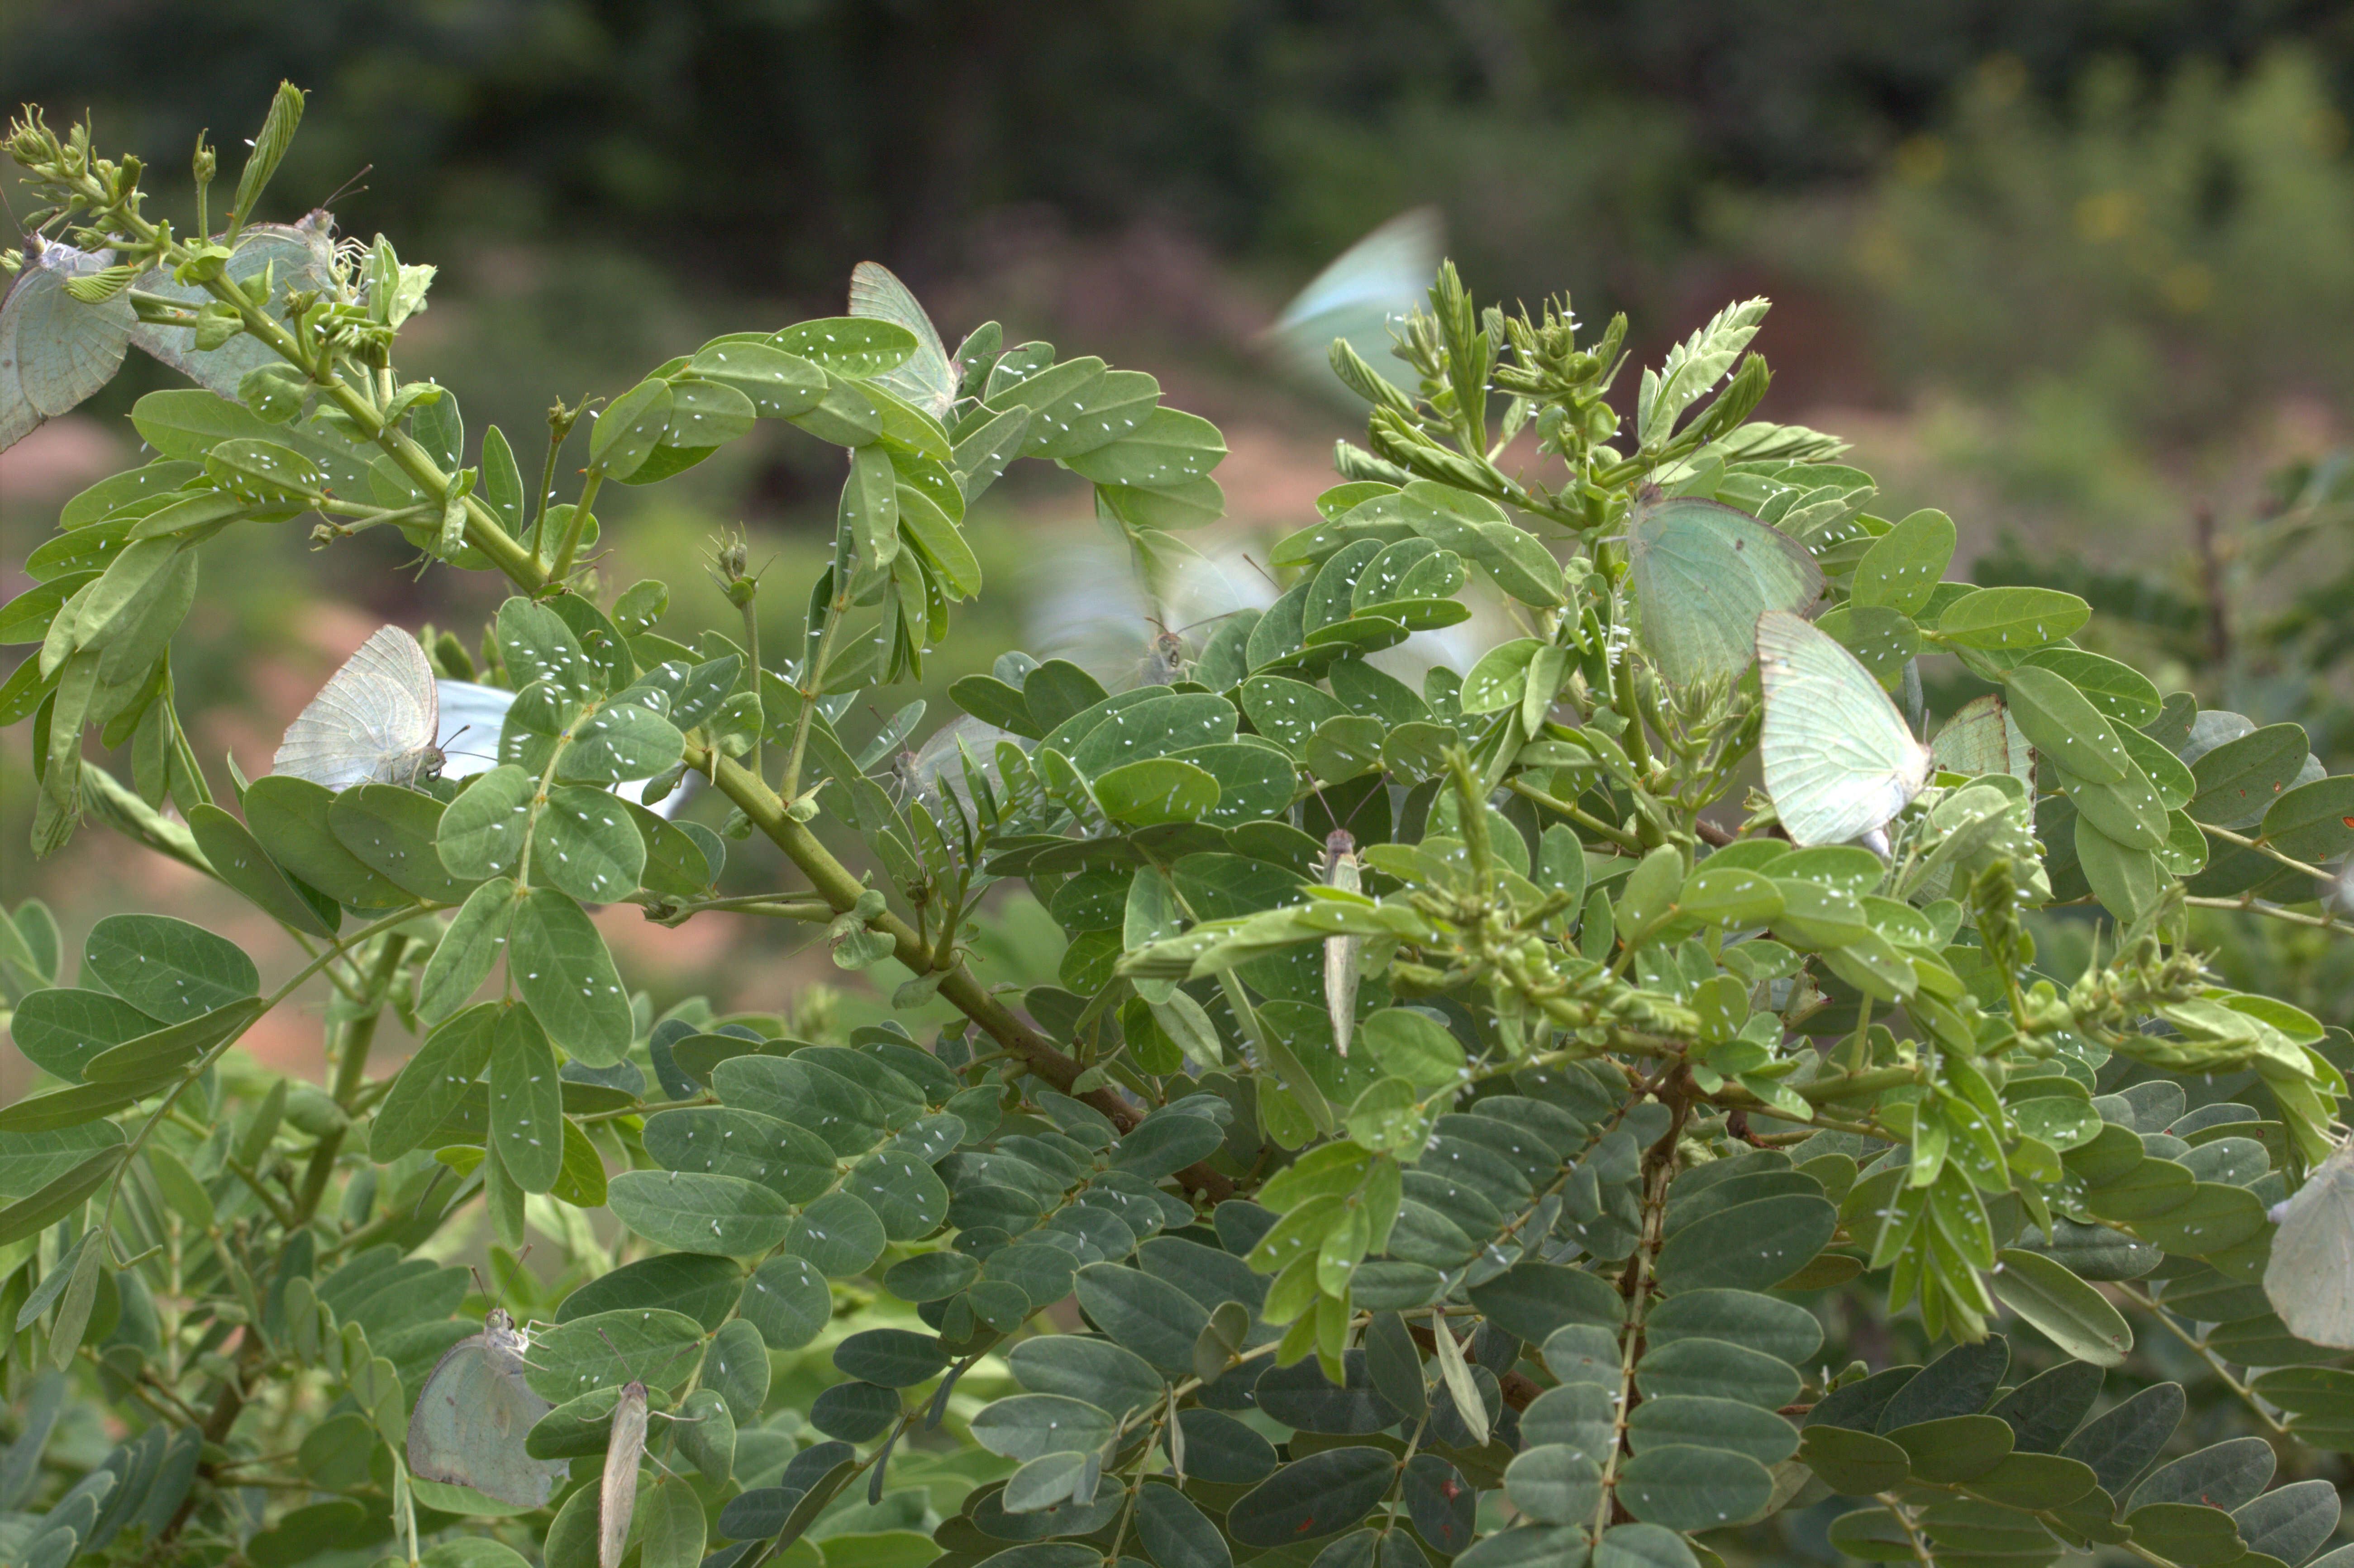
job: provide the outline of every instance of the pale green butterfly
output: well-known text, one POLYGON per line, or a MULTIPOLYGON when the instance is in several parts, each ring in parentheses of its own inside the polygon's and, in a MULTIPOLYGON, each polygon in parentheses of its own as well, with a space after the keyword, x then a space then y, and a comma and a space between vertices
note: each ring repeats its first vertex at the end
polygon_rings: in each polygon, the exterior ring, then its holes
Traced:
POLYGON ((641 1458, 644 1451, 649 1413, 648 1393, 642 1383, 633 1380, 624 1385, 614 1410, 599 1493, 599 1568, 620 1568, 626 1548, 634 1509, 641 1458))
POLYGON ((439 747, 439 694, 433 673, 415 638, 397 626, 387 626, 371 635, 290 726, 272 762, 273 772, 305 779, 334 790, 370 781, 409 785, 438 773, 444 758, 439 747))
POLYGON ((498 1501, 523 1508, 544 1507, 556 1483, 568 1472, 565 1462, 532 1459, 525 1449, 525 1436, 552 1406, 530 1389, 523 1377, 527 1340, 503 1308, 489 1310, 482 1331, 460 1341, 443 1355, 423 1384, 408 1426, 406 1446, 410 1474, 424 1480, 467 1487, 498 1501))
MULTIPOLYGON (((1343 935, 1327 938, 1324 944, 1324 983, 1328 1011, 1338 1054, 1345 1059, 1352 1033, 1365 940, 1362 936, 1343 935)), ((1328 835, 1322 868, 1322 885, 1353 893, 1362 891, 1361 866, 1353 836, 1343 827, 1337 827, 1328 835)))
POLYGON ((2007 773, 2032 785, 2035 754, 1999 695, 1988 693, 1966 704, 1942 726, 1930 744, 1932 758, 1940 770, 1970 777, 2007 773))
POLYGON ((2278 1225, 2264 1279, 2264 1291, 2288 1330, 2309 1343, 2354 1350, 2354 1138, 2348 1139, 2328 1155, 2295 1194, 2271 1211, 2278 1225))
MULTIPOLYGON (((297 225, 253 224, 243 228, 224 271, 240 285, 254 284, 268 271, 271 281, 270 313, 275 317, 290 291, 309 291, 333 301, 340 290, 331 214, 322 208, 312 212, 297 225)), ((276 352, 249 334, 239 333, 210 350, 196 347, 193 327, 141 322, 132 330, 133 344, 219 396, 235 399, 244 376, 260 366, 283 363, 276 352)), ((133 287, 194 309, 214 299, 201 284, 181 283, 163 270, 150 270, 133 287)))
POLYGON ((98 273, 112 262, 111 251, 87 252, 27 235, 24 266, 0 304, 0 450, 12 446, 47 420, 69 410, 105 386, 122 363, 135 322, 131 306, 121 293, 94 305, 73 298, 67 289, 70 281, 98 273))
POLYGON ((1756 618, 1755 640, 1765 706, 1760 742, 1765 788, 1790 840, 1801 845, 1837 843, 1877 834, 1925 785, 1932 761, 1871 673, 1834 639, 1787 610, 1769 609, 1756 618))
POLYGON ((1437 270, 1444 240, 1443 220, 1436 207, 1422 207, 1400 214, 1363 238, 1320 271, 1285 308, 1267 333, 1286 358, 1316 386, 1356 402, 1355 397, 1332 379, 1329 357, 1334 339, 1346 339, 1360 356, 1378 367, 1391 365, 1392 323, 1422 303, 1437 270))
POLYGON ((908 361, 874 378, 891 393, 944 423, 957 398, 962 373, 926 311, 901 281, 879 262, 864 261, 854 268, 849 292, 850 315, 885 321, 907 328, 918 341, 915 355, 908 361))
POLYGON ((1765 611, 1806 612, 1819 601, 1825 577, 1808 548, 1796 539, 1737 509, 1698 497, 1662 497, 1653 491, 1638 501, 1629 520, 1628 550, 1640 620, 1640 641, 1670 683, 1680 685, 1712 677, 1732 677, 1747 668, 1754 655, 1753 630, 1765 611))

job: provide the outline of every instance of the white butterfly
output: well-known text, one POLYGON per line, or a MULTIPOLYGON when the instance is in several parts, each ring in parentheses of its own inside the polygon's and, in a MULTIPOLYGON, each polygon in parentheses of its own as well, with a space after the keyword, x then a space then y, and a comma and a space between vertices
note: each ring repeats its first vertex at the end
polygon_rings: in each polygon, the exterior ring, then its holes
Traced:
MULTIPOLYGON (((368 782, 410 785, 437 776, 462 779, 499 766, 499 741, 514 693, 474 683, 435 678, 416 639, 397 626, 387 626, 372 635, 294 720, 273 760, 273 771, 310 779, 334 790, 368 782)), ((675 789, 652 809, 667 819, 674 814, 685 793, 675 789)), ((646 782, 633 779, 615 789, 622 798, 642 803, 646 782)))
POLYGON ((122 294, 96 305, 75 300, 66 290, 70 280, 95 274, 112 262, 112 252, 86 253, 62 243, 46 242, 37 234, 27 236, 25 265, 0 303, 0 450, 8 448, 48 419, 68 411, 108 384, 122 359, 136 319, 122 294))
POLYGON ((407 785, 438 775, 444 759, 439 746, 439 700, 433 673, 414 636, 389 624, 370 636, 290 726, 272 762, 273 772, 305 779, 334 790, 370 781, 407 785))
POLYGON ((1315 385, 1340 390, 1328 366, 1331 345, 1336 338, 1348 340, 1358 355, 1378 368, 1390 365, 1391 323, 1422 303, 1437 272, 1444 242, 1444 223, 1437 208, 1421 207, 1396 216, 1363 238, 1327 266, 1288 303, 1267 333, 1289 361, 1315 385))
POLYGON ((2296 1337, 2315 1344, 2354 1350, 2354 1137, 2348 1138, 2314 1171, 2296 1193, 2271 1211, 2279 1226, 2264 1278, 2264 1290, 2284 1324, 2296 1337))
POLYGON ((945 422, 954 405, 963 372, 960 365, 951 356, 928 314, 899 278, 879 263, 864 260, 854 269, 849 294, 849 314, 885 321, 907 328, 917 339, 917 352, 906 363, 874 378, 878 384, 936 419, 945 422))
POLYGON ((1770 609, 1758 617, 1755 634, 1765 706, 1760 747, 1766 789, 1790 840, 1801 845, 1843 842, 1877 833, 1925 788, 1933 762, 1871 673, 1834 639, 1794 613, 1770 609))

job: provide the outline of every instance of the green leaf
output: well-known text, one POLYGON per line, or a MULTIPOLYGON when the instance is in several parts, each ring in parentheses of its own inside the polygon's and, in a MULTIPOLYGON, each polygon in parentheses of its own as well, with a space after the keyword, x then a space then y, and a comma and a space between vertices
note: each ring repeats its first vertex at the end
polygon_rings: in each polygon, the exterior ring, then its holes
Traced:
POLYGON ((768 1116, 726 1107, 702 1106, 662 1112, 646 1119, 642 1136, 647 1153, 666 1169, 726 1174, 771 1186, 790 1203, 805 1203, 826 1191, 837 1179, 833 1151, 813 1131, 768 1116))
POLYGON ((589 452, 590 466, 611 479, 627 480, 645 462, 668 429, 673 396, 669 384, 657 378, 642 382, 599 411, 592 429, 589 452))
POLYGON ((428 960, 419 986, 418 1014, 430 1027, 462 1007, 480 987, 505 948, 516 896, 515 884, 502 875, 479 885, 454 916, 428 960))
MULTIPOLYGON (((80 1211, 88 1199, 112 1177, 122 1161, 119 1148, 76 1154, 73 1163, 26 1191, 20 1198, 0 1210, 0 1246, 30 1238, 56 1222, 80 1211)), ((61 1131, 10 1134, 10 1143, 51 1142, 80 1135, 89 1137, 81 1128, 61 1131)), ((113 1128, 111 1123, 96 1123, 89 1131, 113 1128)))
POLYGON ((690 361, 692 370, 709 380, 726 383, 749 399, 759 418, 791 418, 806 412, 822 399, 827 385, 823 372, 811 361, 771 342, 722 339, 705 345, 690 361))
POLYGON ((705 1527, 703 1505, 683 1478, 664 1474, 649 1489, 639 1509, 642 1534, 639 1559, 642 1568, 695 1568, 703 1559, 705 1544, 705 1527))
POLYGON ((1287 1465, 1228 1507, 1227 1530, 1236 1542, 1264 1548, 1280 1547, 1335 1533, 1358 1522, 1385 1496, 1398 1475, 1398 1461, 1381 1448, 1352 1446, 1323 1450, 1287 1465))
POLYGON ((1784 895, 1771 879, 1758 872, 1741 866, 1713 864, 1704 861, 1685 881, 1674 906, 1680 914, 1700 922, 1731 927, 1763 925, 1779 916, 1784 908, 1784 895))
POLYGON ((453 905, 464 901, 476 879, 453 877, 437 851, 437 835, 445 808, 430 796, 393 784, 367 784, 338 792, 326 812, 329 829, 352 856, 418 899, 453 905))
POLYGON ((1057 1394, 1023 1393, 995 1400, 971 1420, 972 1439, 991 1453, 1023 1460, 1034 1459, 1048 1454, 1097 1449, 1109 1440, 1118 1425, 1113 1415, 1084 1402, 1057 1394))
POLYGON ((1511 1460, 1504 1475, 1504 1490, 1513 1504, 1531 1518, 1548 1523, 1567 1524, 1590 1522, 1602 1498, 1600 1466, 1588 1451, 1564 1443, 1553 1443, 1528 1448, 1511 1460))
POLYGON ((535 1328, 525 1372, 525 1383, 543 1398, 566 1401, 595 1389, 620 1386, 636 1380, 652 1391, 673 1390, 694 1372, 704 1351, 703 1328, 695 1319, 673 1310, 634 1308, 572 1317, 552 1327, 535 1328))
POLYGON ((530 804, 537 791, 536 780, 521 767, 508 763, 479 776, 441 812, 436 830, 436 849, 445 869, 453 876, 463 879, 514 875, 530 829, 530 804))
POLYGON ((949 1190, 928 1164, 900 1150, 878 1150, 843 1179, 843 1191, 872 1210, 886 1238, 893 1241, 912 1241, 936 1231, 947 1213, 950 1199, 949 1190))
POLYGON ((2076 1360, 2105 1366, 2121 1365, 2133 1344, 2132 1332, 2113 1304, 2049 1255, 2009 1248, 1998 1255, 1999 1266, 1988 1280, 1997 1297, 2076 1360))
POLYGON ((1906 515, 1872 544, 1858 562, 1851 577, 1851 602, 1857 605, 1884 607, 1917 619, 1952 561, 1957 535, 1951 519, 1940 510, 1922 509, 1906 515))
POLYGON ((111 994, 70 988, 54 988, 30 992, 19 1004, 8 1027, 16 1045, 26 1057, 43 1070, 69 1082, 80 1081, 84 1065, 102 1053, 154 1031, 159 1022, 111 994))
POLYGON ((249 998, 144 1034, 104 1052, 84 1063, 82 1075, 90 1084, 138 1082, 183 1072, 199 1058, 238 1037, 265 1011, 260 998, 249 998))
POLYGON ((1804 1433, 1799 1459, 1835 1489, 1851 1496, 1866 1496, 1899 1486, 1910 1474, 1910 1457, 1903 1447, 1885 1437, 1831 1425, 1810 1425, 1804 1433))
MULTIPOLYGON (((1797 1372, 1778 1359, 1727 1342, 1701 1339, 1683 1339, 1648 1353, 1637 1366, 1638 1387, 1649 1397, 1692 1396, 1730 1399, 1774 1410, 1796 1398, 1798 1387, 1797 1372)), ((1549 1366, 1557 1360, 1553 1345, 1549 1341, 1545 1351, 1549 1366)))
POLYGON ((2181 1386, 2168 1383, 2141 1389, 2080 1429, 2060 1450, 2062 1456, 2088 1464, 2095 1470, 2101 1488, 2114 1495, 2121 1492, 2163 1447, 2179 1423, 2187 1403, 2181 1386))
POLYGON ((339 903, 360 910, 397 909, 415 902, 410 895, 353 856, 332 832, 328 819, 333 794, 315 783, 289 776, 272 775, 253 781, 243 800, 248 827, 268 854, 283 871, 339 903))
POLYGON ((933 1336, 901 1329, 878 1329, 852 1333, 836 1347, 832 1357, 835 1367, 847 1375, 890 1389, 911 1388, 929 1381, 948 1367, 951 1359, 933 1336))
POLYGON ((513 985, 554 1041, 572 1057, 592 1066, 613 1066, 626 1056, 634 1031, 629 1000, 602 938, 577 903, 554 888, 534 888, 515 906, 510 936, 508 968, 513 985))
POLYGON ((832 1298, 824 1277, 805 1259, 796 1256, 776 1256, 762 1264, 747 1282, 738 1311, 756 1328, 770 1350, 794 1351, 814 1340, 832 1318, 832 1298))
POLYGON ((2343 775, 2320 779, 2288 789, 2271 803, 2262 818, 2262 836, 2285 854, 2315 864, 2334 861, 2354 851, 2354 776, 2343 775))
POLYGON ((1691 1337, 1710 1338, 1743 1345, 1798 1366, 1807 1363, 1821 1345, 1822 1329, 1813 1313, 1793 1302, 1744 1290, 1685 1290, 1654 1307, 1644 1325, 1647 1342, 1653 1348, 1691 1337))
POLYGON ((2236 830, 2259 821, 2291 785, 2304 767, 2309 745, 2306 731, 2295 724, 2277 724, 2253 731, 2200 755, 2191 765, 2199 791, 2185 809, 2196 821, 2236 830))
POLYGON ((1624 1312, 1623 1299, 1610 1284, 1589 1271, 1569 1266, 1524 1261, 1471 1289, 1471 1301, 1490 1322, 1527 1342, 1542 1344, 1559 1327, 1574 1322, 1615 1328, 1624 1312))
POLYGON ((1638 1519, 1679 1531, 1697 1531, 1753 1518, 1765 1510, 1774 1492, 1773 1478, 1756 1458, 1723 1449, 1675 1446, 1644 1449, 1630 1456, 1620 1467, 1615 1496, 1638 1519))
POLYGON ((584 903, 610 903, 635 890, 645 871, 646 842, 622 803, 607 790, 574 786, 552 789, 532 825, 532 869, 541 879, 584 903))
POLYGON ((1628 1437, 1635 1449, 1678 1446, 1730 1450, 1770 1466, 1788 1457, 1797 1449, 1800 1436, 1790 1422, 1774 1412, 1734 1401, 1703 1396, 1680 1395, 1644 1401, 1628 1418, 1628 1437))
POLYGON ((814 1201, 793 1221, 786 1240, 787 1248, 830 1277, 843 1277, 865 1271, 880 1255, 888 1239, 882 1222, 873 1210, 849 1192, 838 1191, 814 1201))
POLYGON ((84 967, 120 997, 151 1017, 167 1022, 184 1022, 259 993, 259 975, 251 959, 231 941, 202 927, 168 916, 133 914, 105 916, 94 926, 85 942, 84 967))
POLYGON ((547 1192, 562 1169, 563 1132, 562 1103, 555 1057, 545 1032, 527 1010, 503 1005, 493 1023, 490 1076, 491 1138, 506 1170, 526 1192, 547 1192))
POLYGON ((376 1115, 368 1140, 371 1159, 387 1164, 412 1150, 422 1148, 465 1097, 466 1088, 490 1063, 500 1004, 484 1002, 458 1014, 433 1030, 416 1054, 405 1065, 376 1115))
POLYGON ((2120 743, 2099 710, 2066 678, 2052 670, 2021 664, 2004 676, 2010 715, 2041 756, 2078 778, 2096 783, 2120 783, 2126 778, 2126 758, 2120 743))
POLYGON ((2246 1549, 2229 1514, 2205 1504, 2163 1502, 2132 1510, 2123 1520, 2138 1544, 2188 1568, 2202 1568, 2232 1563, 2243 1556, 2246 1549))
POLYGON ((1696 1221, 1677 1233, 1661 1248, 1656 1266, 1660 1285, 1670 1292, 1712 1287, 1759 1289, 1773 1286, 1810 1261, 1829 1239, 1839 1222, 1836 1209, 1824 1199, 1802 1193, 1788 1193, 1728 1207, 1696 1221))
POLYGON ((2073 594, 2041 588, 2009 587, 1975 589, 1956 599, 1946 609, 1934 629, 1940 639, 1959 646, 1978 649, 2031 649, 2073 636, 2090 618, 2090 605, 2073 594))
POLYGON ((2006 1506, 2029 1510, 2061 1508, 2089 1496, 2096 1482, 2090 1466, 2052 1455, 2014 1451, 1990 1468, 1970 1478, 1972 1491, 2006 1506))
POLYGON ((1010 1367, 1022 1385, 1034 1393, 1064 1395, 1121 1417, 1151 1407, 1166 1396, 1166 1383, 1143 1359, 1112 1342, 1076 1335, 1045 1335, 1022 1340, 1007 1354, 1010 1367))
POLYGON ((1179 1289, 1143 1272, 1110 1263, 1093 1263, 1078 1270, 1075 1285, 1080 1305, 1094 1323, 1115 1342, 1162 1372, 1184 1375, 1192 1373, 1193 1350, 1208 1320, 1208 1310, 1179 1289))
POLYGON ((1093 794, 1108 817, 1140 826, 1199 820, 1217 806, 1220 791, 1215 777, 1193 764, 1164 757, 1113 768, 1093 781, 1093 794))
POLYGON ((677 764, 684 751, 684 736, 667 720, 643 707, 618 703, 601 708, 573 726, 571 741, 558 758, 555 776, 558 781, 606 785, 653 777, 677 764))
POLYGON ((1500 643, 1481 655, 1466 675, 1458 700, 1464 714, 1481 714, 1519 706, 1525 691, 1531 663, 1545 644, 1525 637, 1500 643))
POLYGON ((1067 453, 1049 450, 1042 454, 1060 457, 1064 466, 1098 484, 1131 486, 1150 490, 1169 490, 1207 477, 1227 455, 1226 444, 1217 427, 1196 416, 1164 407, 1158 407, 1108 443, 1067 453))
POLYGON ((197 802, 186 813, 187 825, 205 858, 223 882, 269 916, 295 929, 316 938, 333 938, 336 928, 313 903, 298 894, 244 823, 221 808, 209 802, 197 802))
POLYGON ((616 1216, 633 1232, 662 1245, 732 1256, 758 1255, 782 1244, 794 1222, 789 1205, 769 1188, 742 1179, 714 1174, 665 1171, 625 1171, 610 1180, 609 1202, 616 1216))
POLYGON ((714 1071, 711 1086, 725 1103, 790 1122, 817 1134, 838 1156, 862 1157, 882 1140, 885 1130, 881 1109, 864 1090, 838 1075, 797 1056, 742 1055, 721 1062, 714 1071))
POLYGON ((2129 666, 2099 654, 2074 648, 2043 648, 2027 656, 2020 663, 2058 673, 2078 689, 2104 715, 2120 726, 2138 730, 2158 719, 2162 704, 2155 683, 2129 666))
POLYGON ((2340 1501, 2332 1482, 2319 1478, 2282 1486, 2233 1510, 2233 1520, 2249 1551, 2291 1563, 2303 1562, 2335 1533, 2340 1519, 2340 1501))
POLYGON ((1961 1414, 1901 1426, 1885 1433, 1889 1439, 1906 1451, 1914 1477, 1937 1484, 1966 1482, 1993 1467, 2010 1452, 2014 1441, 2011 1428, 1998 1417, 1983 1414, 1961 1414))
POLYGON ((1093 779, 1122 765, 1234 741, 1239 719, 1233 705, 1221 696, 1206 694, 1179 694, 1145 699, 1108 713, 1071 752, 1071 760, 1084 777, 1093 779))

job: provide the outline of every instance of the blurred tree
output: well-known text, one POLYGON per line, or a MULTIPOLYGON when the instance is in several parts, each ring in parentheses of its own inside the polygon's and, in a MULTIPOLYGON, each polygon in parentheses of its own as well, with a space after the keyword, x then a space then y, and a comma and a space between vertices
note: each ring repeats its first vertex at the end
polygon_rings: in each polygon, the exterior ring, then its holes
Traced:
POLYGON ((958 268, 976 216, 1016 204, 1044 204, 1084 228, 1171 217, 1229 249, 1318 260, 1404 206, 1435 198, 1468 217, 1510 184, 1514 220, 1467 232, 1462 259, 1502 291, 1607 287, 1634 304, 1692 234, 1702 194, 1713 184, 1783 189, 1861 175, 1937 115, 1949 84, 1990 54, 2010 58, 2034 93, 2064 96, 2094 57, 2112 56, 2158 74, 2196 57, 2234 75, 2284 38, 2307 45, 2339 104, 2354 94, 2354 23, 2328 0, 2176 1, 2055 7, 2025 0, 1934 0, 1900 8, 1796 7, 1763 0, 1547 5, 1530 0, 1143 0, 1114 6, 1013 0, 916 5, 831 0, 502 0, 417 7, 323 0, 293 13, 251 1, 128 0, 118 5, 16 5, 0 28, 0 100, 87 104, 112 132, 151 148, 190 146, 201 126, 237 123, 281 76, 332 89, 279 188, 322 197, 372 159, 366 196, 346 203, 354 222, 426 234, 599 231, 754 292, 828 293, 855 259, 885 253, 917 282, 958 268))

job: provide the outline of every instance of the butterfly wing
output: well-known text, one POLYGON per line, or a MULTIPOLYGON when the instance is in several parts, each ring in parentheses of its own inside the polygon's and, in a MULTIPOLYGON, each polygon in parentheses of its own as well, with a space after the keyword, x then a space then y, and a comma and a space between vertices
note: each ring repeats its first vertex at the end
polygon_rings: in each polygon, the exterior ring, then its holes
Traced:
POLYGON ((2264 1280, 2264 1290, 2285 1325, 2299 1338, 2315 1344, 2354 1350, 2354 1139, 2348 1139, 2326 1159, 2290 1202, 2274 1241, 2264 1280))
POLYGON ((1885 824, 1925 787, 1931 761, 1872 675, 1837 641, 1793 613, 1770 609, 1756 620, 1755 642, 1766 705, 1759 747, 1766 788, 1792 842, 1804 845, 1848 842, 1885 824))
POLYGON ((614 1412, 599 1495, 599 1568, 619 1568, 626 1551, 648 1421, 648 1398, 643 1384, 634 1381, 625 1385, 614 1412))
POLYGON ((849 292, 850 315, 886 321, 907 328, 918 340, 915 355, 904 364, 875 378, 896 396, 943 422, 953 406, 961 375, 927 312, 897 276, 877 262, 864 261, 854 268, 849 292))
POLYGON ((86 253, 66 245, 42 242, 29 239, 26 264, 0 303, 0 450, 13 444, 47 419, 68 411, 107 385, 121 364, 135 317, 123 294, 93 305, 72 298, 65 287, 71 279, 96 273, 111 262, 112 252, 86 253))
POLYGON ((1387 361, 1391 341, 1390 323, 1420 304, 1437 272, 1444 238, 1443 220, 1436 207, 1422 207, 1402 214, 1365 236, 1319 273, 1287 306, 1268 332, 1287 360, 1318 386, 1334 386, 1328 357, 1334 338, 1347 339, 1361 356, 1378 366, 1387 361))
POLYGON ((1819 601, 1826 579, 1810 552, 1798 541, 1734 508, 1700 498, 1677 496, 1638 505, 1629 525, 1629 555, 1641 617, 1640 640, 1671 683, 1681 684, 1711 676, 1737 676, 1755 657, 1752 634, 1759 615, 1768 610, 1804 612, 1819 601))
POLYGON ((1992 774, 2009 774, 2031 782, 2034 766, 2033 751, 1999 695, 1988 694, 1974 699, 1958 709, 1930 743, 1934 764, 1940 769, 1974 778, 1992 774))
POLYGON ((530 1390, 522 1378, 520 1359, 485 1332, 463 1340, 442 1357, 422 1386, 408 1428, 406 1446, 410 1471, 421 1479, 467 1487, 498 1501, 526 1509, 544 1506, 558 1479, 568 1471, 564 1462, 532 1459, 524 1447, 526 1434, 552 1407, 530 1390))
MULTIPOLYGON (((273 292, 271 313, 288 293, 302 290, 334 299, 338 286, 332 238, 332 217, 316 211, 298 226, 254 225, 245 228, 226 267, 226 275, 243 285, 270 273, 273 292)), ((130 341, 147 354, 221 397, 235 398, 243 377, 256 368, 282 362, 277 354, 249 334, 239 334, 209 351, 196 348, 193 327, 139 322, 131 330, 130 341)), ((161 269, 143 273, 134 286, 195 310, 213 298, 200 284, 181 283, 161 269)))
POLYGON ((438 736, 439 704, 432 673, 416 640, 398 627, 387 626, 372 635, 327 683, 290 726, 273 761, 273 771, 303 778, 335 790, 369 780, 408 782, 415 774, 438 736))

